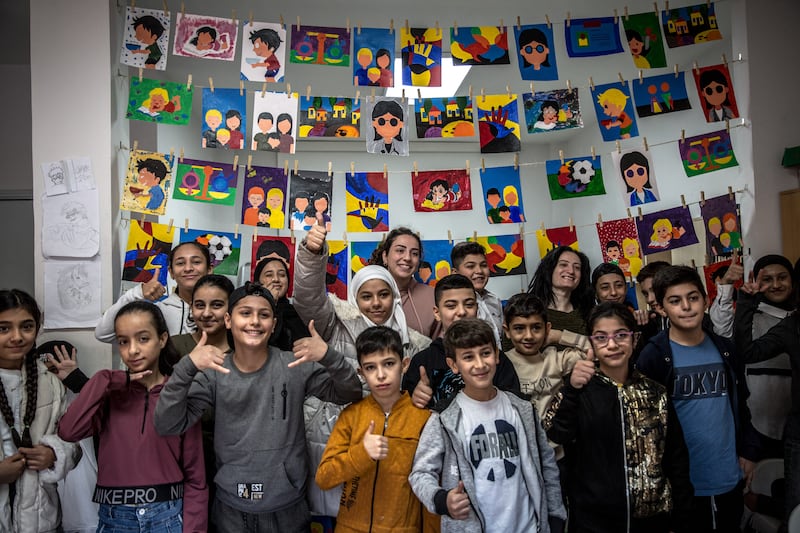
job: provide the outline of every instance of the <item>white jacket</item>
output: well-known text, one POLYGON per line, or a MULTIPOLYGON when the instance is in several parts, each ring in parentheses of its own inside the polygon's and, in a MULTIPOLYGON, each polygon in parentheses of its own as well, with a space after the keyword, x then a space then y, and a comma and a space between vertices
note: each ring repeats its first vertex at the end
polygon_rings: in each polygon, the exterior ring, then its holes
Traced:
MULTIPOLYGON (((172 292, 167 298, 155 303, 162 312, 166 321, 170 336, 194 332, 196 328, 191 315, 191 306, 182 300, 176 292, 172 292)), ((142 285, 139 284, 125 292, 103 315, 95 330, 95 337, 102 342, 110 343, 115 341, 114 321, 119 310, 128 303, 139 300, 145 300, 142 291, 142 285)))

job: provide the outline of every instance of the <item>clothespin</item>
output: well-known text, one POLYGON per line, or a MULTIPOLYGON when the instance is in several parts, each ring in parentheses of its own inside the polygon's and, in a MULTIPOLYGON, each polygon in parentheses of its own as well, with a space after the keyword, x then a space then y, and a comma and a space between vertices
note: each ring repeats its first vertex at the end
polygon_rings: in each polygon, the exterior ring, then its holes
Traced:
POLYGON ((214 90, 213 77, 209 77, 208 79, 210 91, 214 94, 214 90))
POLYGON ((394 35, 394 23, 393 19, 390 19, 390 34, 394 35))
POLYGON ((644 150, 645 152, 649 151, 649 148, 646 136, 643 136, 643 142, 644 150))
POLYGON ((473 241, 477 241, 478 239, 477 231, 475 229, 473 232, 473 241))
POLYGON ((590 87, 592 91, 593 89, 594 91, 595 87, 592 76, 590 76, 589 79, 590 87))
POLYGON ((285 29, 286 29, 286 27, 284 19, 282 14, 283 13, 279 14, 279 22, 282 28, 285 29))
POLYGON ((619 140, 616 140, 615 142, 616 148, 618 153, 621 153, 621 144, 619 140))
POLYGON ((173 220, 171 217, 169 220, 168 226, 167 233, 172 233, 173 229, 173 220))
POLYGON ((551 22, 548 14, 545 14, 545 18, 548 29, 552 29, 552 24, 551 22))
POLYGON ((618 10, 616 9, 614 9, 614 24, 617 24, 618 22, 618 10))
POLYGON ((695 61, 693 61, 693 69, 695 74, 699 74, 699 70, 698 63, 695 59, 695 61))
POLYGON ((592 159, 595 160, 596 158, 596 150, 594 145, 591 146, 591 151, 592 159))
POLYGON ((517 29, 521 31, 521 21, 520 16, 517 16, 516 19, 516 23, 517 29))
POLYGON ((239 88, 240 96, 244 96, 244 85, 243 80, 240 80, 239 88))
MULTIPOLYGON (((659 15, 659 11, 658 7, 657 2, 653 2, 654 10, 654 11, 657 17, 659 15)), ((666 6, 668 11, 668 0, 667 1, 666 6)))
POLYGON ((685 143, 685 129, 682 129, 681 132, 681 144, 685 143))
POLYGON ((675 78, 678 78, 679 76, 679 64, 676 63, 674 66, 674 70, 675 78))
POLYGON ((306 100, 309 101, 311 96, 311 85, 309 84, 306 89, 306 100))
POLYGON ((572 80, 568 79, 566 81, 567 90, 568 89, 571 94, 573 91, 573 89, 571 85, 571 81, 572 80))
POLYGON ((453 32, 456 37, 458 34, 458 28, 457 21, 454 20, 453 25, 453 32))
POLYGON ((343 232, 343 239, 342 239, 345 246, 347 246, 348 239, 347 238, 347 231, 343 232))
POLYGON ((235 7, 231 12, 231 21, 235 24, 233 25, 238 25, 237 20, 235 7))
POLYGON ((468 159, 466 161, 466 173, 469 178, 470 175, 470 163, 468 159))
POLYGON ((289 171, 289 163, 288 159, 286 160, 284 160, 284 172, 288 177, 289 171))
POLYGON ((637 208, 638 214, 637 212, 639 221, 642 221, 643 219, 642 208, 640 207, 637 208))
POLYGON ((729 135, 730 133, 730 120, 728 119, 725 120, 726 124, 726 131, 729 135))
MULTIPOLYGON (((184 223, 184 233, 188 233, 189 229, 189 219, 187 218, 185 218, 184 223)), ((170 227, 172 224, 172 220, 170 220, 170 227)))
POLYGON ((409 19, 405 19, 404 26, 404 28, 406 33, 410 33, 409 25, 408 20, 409 19))
POLYGON ((132 153, 133 151, 134 153, 138 151, 138 140, 134 140, 133 145, 132 153))
POLYGON ((300 32, 300 15, 297 15, 296 20, 296 31, 300 32))
POLYGON ((696 263, 694 259, 691 259, 691 265, 693 269, 694 269, 698 268, 696 267, 696 263))
POLYGON ((722 54, 722 59, 723 63, 727 69, 728 66, 728 63, 727 58, 725 53, 722 54))
POLYGON ((350 26, 350 19, 348 16, 346 19, 346 30, 348 34, 351 33, 350 26))
POLYGON ((559 156, 561 164, 562 165, 564 165, 564 154, 563 150, 560 149, 559 152, 559 156))
POLYGON ((566 23, 566 27, 569 28, 571 25, 571 12, 569 11, 567 11, 566 23))
POLYGON ((700 193, 700 206, 703 207, 705 203, 705 195, 703 190, 701 190, 700 193))
POLYGON ((540 226, 540 230, 542 234, 546 233, 546 229, 544 221, 541 221, 540 226))
POLYGON ((470 100, 472 100, 473 96, 473 90, 472 85, 469 85, 468 88, 468 95, 470 100))
POLYGON ((186 88, 188 90, 190 90, 192 83, 192 73, 188 74, 186 88))
POLYGON ((413 170, 415 177, 418 177, 418 166, 417 161, 414 161, 413 164, 413 170))
POLYGON ((448 237, 448 242, 452 244, 453 240, 452 237, 452 233, 450 229, 448 229, 447 232, 448 237))
POLYGON ((371 90, 371 101, 374 103, 376 96, 376 92, 374 86, 371 90))
POLYGON ((732 186, 728 186, 728 195, 730 200, 734 200, 734 194, 732 186))
POLYGON ((181 1, 180 6, 180 8, 181 16, 185 16, 185 5, 184 1, 181 1))
POLYGON ((249 16, 248 18, 250 27, 254 26, 253 25, 253 12, 252 8, 249 12, 249 16))
POLYGON ((135 0, 131 0, 131 8, 135 8, 136 6, 136 2, 135 0))
POLYGON ((621 84, 624 85, 625 85, 625 81, 621 73, 622 72, 618 72, 618 78, 621 84))
POLYGON ((643 84, 643 71, 640 69, 638 72, 638 76, 640 85, 643 84))
POLYGON ((329 161, 328 164, 328 177, 332 177, 332 161, 329 161))
POLYGON ((665 0, 665 11, 669 11, 670 10, 669 5, 669 0, 665 0))
POLYGON ((249 154, 248 156, 247 165, 247 169, 248 171, 252 169, 252 154, 249 154))
POLYGON ((179 154, 179 163, 183 163, 184 155, 184 150, 185 149, 181 148, 179 154))
POLYGON ((299 162, 296 158, 294 161, 294 166, 293 170, 295 175, 299 174, 298 173, 298 170, 299 162))
POLYGON ((531 81, 529 86, 531 94, 533 95, 534 93, 534 83, 531 81))
POLYGON ((286 88, 287 98, 292 98, 291 84, 290 83, 286 83, 286 88))
POLYGON ((501 33, 505 33, 505 29, 504 20, 502 17, 500 20, 499 30, 500 28, 501 33))
POLYGON ((294 229, 290 229, 290 241, 293 245, 295 242, 295 240, 294 229))
POLYGON ((437 32, 440 30, 439 22, 437 19, 435 22, 435 28, 437 32))
POLYGON ((627 216, 627 217, 629 220, 633 220, 633 219, 630 208, 626 208, 627 216))
POLYGON ((515 153, 514 156, 514 169, 517 170, 519 169, 519 153, 515 153))
POLYGON ((234 156, 233 169, 235 172, 238 168, 238 165, 239 155, 237 154, 234 156))
POLYGON ((575 230, 572 216, 570 216, 569 219, 569 231, 572 232, 575 230))
POLYGON ((404 103, 406 103, 406 99, 405 88, 402 88, 401 91, 401 101, 404 103))
POLYGON ((485 89, 486 88, 481 88, 481 93, 482 103, 485 103, 486 98, 485 89))
POLYGON ((350 171, 351 175, 354 174, 355 174, 355 163, 356 162, 352 161, 350 163, 350 171))
POLYGON ((520 224, 519 231, 519 235, 520 239, 524 239, 524 222, 521 222, 520 224))
POLYGON ((355 104, 359 104, 360 98, 360 90, 357 90, 356 93, 355 100, 355 104))
POLYGON ((254 243, 257 242, 258 234, 258 227, 253 227, 253 235, 252 240, 254 243))
POLYGON ((510 100, 512 97, 510 86, 511 85, 507 85, 506 88, 507 95, 510 100))
POLYGON ((602 214, 600 213, 598 213, 598 217, 597 218, 598 222, 597 223, 599 228, 602 229, 603 225, 603 221, 602 214))
POLYGON ((624 8, 624 15, 625 21, 628 21, 629 19, 629 15, 628 8, 627 4, 624 8))
POLYGON ((485 159, 483 156, 481 159, 481 168, 482 172, 485 172, 486 170, 485 163, 485 159))
POLYGON ((170 151, 170 160, 173 160, 174 158, 174 148, 171 148, 170 151))
POLYGON ((138 78, 140 83, 142 82, 143 74, 143 69, 141 66, 138 70, 138 78))
POLYGON ((687 208, 687 206, 685 200, 685 195, 683 194, 680 195, 681 199, 681 204, 683 208, 687 208))
POLYGON ((357 34, 360 35, 361 35, 361 30, 362 26, 360 20, 357 24, 357 34))
POLYGON ((262 86, 261 97, 261 98, 265 98, 266 91, 267 87, 267 82, 263 82, 262 86))
POLYGON ((384 163, 383 174, 384 179, 388 179, 388 167, 387 163, 384 163))
POLYGON ((140 220, 140 226, 143 226, 145 223, 145 219, 146 215, 145 213, 141 213, 140 220))
POLYGON ((234 238, 237 239, 238 239, 239 235, 239 225, 237 222, 234 227, 234 238))

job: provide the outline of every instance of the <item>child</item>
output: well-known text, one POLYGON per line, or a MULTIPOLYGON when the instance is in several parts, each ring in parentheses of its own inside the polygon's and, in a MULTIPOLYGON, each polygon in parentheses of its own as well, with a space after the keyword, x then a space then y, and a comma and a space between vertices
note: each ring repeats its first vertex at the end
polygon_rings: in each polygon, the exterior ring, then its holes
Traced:
POLYGON ((64 442, 56 435, 57 423, 65 408, 65 391, 58 378, 39 362, 34 342, 41 326, 42 314, 35 300, 22 290, 0 290, 0 415, 0 531, 32 533, 58 531, 61 523, 61 513, 56 485, 77 463, 80 458, 79 446, 64 442))
POLYGON ((504 311, 505 315, 503 329, 514 348, 506 353, 513 365, 518 376, 522 393, 528 397, 534 405, 540 418, 543 418, 552 399, 561 387, 563 378, 571 371, 577 361, 583 359, 585 353, 572 347, 559 351, 555 345, 545 346, 551 327, 547 319, 547 310, 539 298, 526 293, 520 293, 510 298, 504 311))
POLYGON ((250 206, 245 209, 243 220, 243 224, 257 226, 258 224, 258 215, 259 209, 265 201, 265 193, 263 188, 259 186, 255 186, 250 188, 247 194, 247 200, 250 206))
POLYGON ((473 241, 455 244, 451 252, 450 261, 455 273, 461 274, 471 280, 475 290, 478 307, 478 318, 485 320, 493 327, 496 339, 499 345, 503 326, 503 316, 502 303, 498 297, 486 289, 490 277, 490 273, 484 247, 479 243, 473 241))
POLYGON ((751 435, 748 409, 746 405, 747 391, 743 377, 743 367, 731 342, 703 328, 706 294, 700 277, 692 267, 671 266, 658 272, 653 281, 653 288, 659 307, 669 320, 669 328, 651 339, 638 358, 637 367, 643 374, 666 386, 676 409, 689 451, 691 480, 695 490, 692 520, 698 531, 738 531, 743 509, 743 469, 746 477, 752 475, 752 460, 756 458, 756 450, 746 449, 743 435, 751 435))
POLYGON ((421 511, 419 502, 408 484, 408 478, 421 432, 429 416, 429 411, 416 408, 407 393, 401 390, 402 375, 410 360, 403 357, 403 348, 400 336, 397 332, 384 326, 376 326, 365 329, 355 340, 360 373, 372 393, 367 398, 346 408, 336 422, 316 474, 316 481, 320 488, 327 490, 344 482, 336 530, 416 533, 421 530, 421 511), (380 513, 376 511, 373 502, 382 502, 380 513))
MULTIPOLYGON (((463 386, 463 381, 458 374, 452 371, 446 360, 444 345, 442 336, 438 336, 427 348, 415 354, 403 379, 403 389, 411 393, 413 402, 419 408, 431 408, 455 395, 463 386)), ((445 331, 454 323, 465 318, 478 318, 478 308, 476 292, 472 282, 462 274, 451 274, 440 279, 434 290, 435 305, 433 309, 435 318, 445 331)), ((498 388, 516 393, 520 390, 520 384, 513 367, 504 353, 500 352, 499 363, 493 382, 498 388)))
POLYGON ((486 195, 486 202, 491 206, 487 211, 487 219, 490 224, 497 223, 502 223, 503 221, 499 214, 499 207, 501 203, 500 191, 496 188, 492 187, 487 190, 486 195))
POLYGON ((165 31, 164 27, 158 19, 150 15, 146 15, 141 17, 136 18, 132 23, 136 39, 146 45, 146 48, 132 51, 135 54, 147 54, 145 61, 145 68, 154 69, 156 65, 163 55, 157 41, 165 31))
POLYGON ((226 353, 202 340, 192 352, 177 363, 156 407, 155 424, 160 434, 179 435, 190 429, 208 407, 215 408, 216 495, 214 505, 214 521, 219 532, 241 532, 254 523, 274 524, 274 531, 308 531, 310 519, 306 499, 308 464, 302 403, 308 395, 339 403, 347 403, 361 399, 361 385, 354 369, 339 353, 329 349, 309 323, 312 337, 295 342, 295 355, 267 345, 275 323, 273 296, 266 288, 248 282, 231 294, 225 319, 233 344, 233 351, 226 353))
POLYGON ((166 177, 168 170, 165 164, 161 160, 149 158, 138 162, 137 166, 138 176, 138 181, 147 187, 146 191, 134 193, 134 197, 140 197, 149 198, 144 207, 145 209, 155 211, 159 209, 164 201, 165 197, 164 191, 160 185, 161 181, 166 177))
POLYGON ((491 327, 480 319, 463 319, 452 325, 445 333, 445 347, 448 364, 454 373, 463 376, 464 387, 441 413, 432 413, 421 435, 409 481, 414 492, 429 511, 442 515, 441 533, 469 531, 539 531, 545 533, 563 530, 566 513, 563 505, 556 461, 532 404, 495 388, 493 379, 498 361, 498 350, 491 327))
POLYGON ((217 129, 222 125, 222 115, 220 111, 216 109, 209 109, 205 114, 205 122, 208 128, 209 129, 203 130, 201 143, 203 148, 218 148, 217 129))
POLYGON ((598 532, 665 533, 669 531, 689 531, 688 512, 692 504, 693 491, 689 478, 689 456, 677 418, 663 386, 628 368, 633 351, 636 322, 625 305, 606 301, 593 309, 587 324, 593 348, 590 360, 579 360, 544 417, 544 425, 550 439, 564 446, 566 467, 568 472, 569 527, 571 532, 598 532))
POLYGON ((279 151, 283 153, 294 153, 294 140, 292 136, 293 121, 291 113, 280 113, 276 120, 276 125, 277 131, 280 135, 279 151))
POLYGON ((258 221, 256 226, 263 227, 269 227, 269 219, 271 215, 271 211, 266 207, 262 207, 258 209, 258 221))
POLYGON ((280 61, 273 55, 282 42, 279 35, 275 30, 268 28, 264 28, 257 31, 251 31, 249 38, 253 46, 253 52, 263 60, 250 65, 254 68, 265 67, 265 82, 276 82, 276 77, 281 68, 280 61))
POLYGON ((607 130, 618 126, 620 139, 626 139, 631 137, 631 133, 634 123, 630 116, 625 112, 625 108, 630 97, 620 90, 615 88, 611 88, 598 95, 598 102, 602 108, 604 113, 609 119, 602 120, 601 123, 607 130))
POLYGON ((154 531, 166 531, 171 527, 183 527, 189 531, 206 531, 208 496, 203 458, 202 438, 199 425, 192 426, 184 437, 160 437, 153 424, 151 402, 154 406, 175 361, 180 357, 171 342, 164 317, 155 304, 136 300, 122 307, 116 315, 115 331, 122 361, 128 367, 127 371, 100 370, 89 380, 59 422, 59 436, 65 440, 75 442, 93 435, 99 439, 97 484, 93 500, 99 504, 99 530, 124 531, 122 524, 131 522, 154 531))
POLYGON ((198 329, 194 332, 172 336, 171 341, 180 355, 188 354, 194 349, 205 332, 207 344, 215 346, 224 352, 229 351, 230 347, 228 341, 224 318, 228 305, 228 299, 234 288, 232 282, 225 276, 213 274, 209 274, 199 278, 193 288, 190 311, 198 329))

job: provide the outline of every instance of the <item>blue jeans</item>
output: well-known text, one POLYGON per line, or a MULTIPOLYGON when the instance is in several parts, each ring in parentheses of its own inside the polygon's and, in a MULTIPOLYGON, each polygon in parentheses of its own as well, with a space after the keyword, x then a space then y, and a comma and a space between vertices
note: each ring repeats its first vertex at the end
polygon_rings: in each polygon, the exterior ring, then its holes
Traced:
POLYGON ((97 533, 182 533, 183 526, 182 513, 183 508, 182 499, 137 506, 100 504, 99 509, 99 517, 97 533))

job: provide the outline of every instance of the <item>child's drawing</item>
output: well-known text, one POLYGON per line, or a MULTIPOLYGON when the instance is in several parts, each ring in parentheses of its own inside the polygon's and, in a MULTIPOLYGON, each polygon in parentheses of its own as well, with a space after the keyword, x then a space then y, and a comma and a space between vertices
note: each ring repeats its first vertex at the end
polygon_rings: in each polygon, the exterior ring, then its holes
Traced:
POLYGON ((558 228, 542 229, 536 230, 536 237, 541 259, 550 251, 560 246, 568 246, 575 250, 579 250, 579 245, 575 226, 567 226, 558 228))
POLYGON ((348 296, 347 292, 348 282, 348 247, 346 241, 332 239, 328 239, 329 255, 326 267, 326 289, 329 294, 333 294, 343 300, 347 300, 348 296))
POLYGON ((558 71, 555 51, 551 49, 553 38, 552 28, 545 24, 514 26, 515 39, 517 46, 517 58, 522 80, 553 81, 558 79, 558 71))
POLYGON ((701 4, 664 10, 661 13, 662 26, 667 43, 670 48, 685 46, 693 44, 722 39, 722 35, 719 29, 715 12, 715 3, 708 2, 701 4))
POLYGON ((164 10, 130 7, 126 7, 126 16, 120 58, 120 63, 134 67, 161 70, 166 69, 169 40, 169 31, 171 19, 169 12, 164 10))
POLYGON ((652 157, 649 151, 642 149, 632 149, 634 150, 616 151, 612 152, 614 167, 623 182, 625 187, 623 196, 626 207, 633 207, 658 201, 659 197, 652 157))
POLYGON ((286 227, 285 218, 285 202, 287 187, 287 176, 282 168, 253 166, 245 171, 245 177, 242 207, 242 223, 246 225, 282 229, 286 227))
POLYGON ((635 67, 639 69, 662 68, 667 66, 665 52, 661 34, 661 29, 658 14, 652 11, 642 13, 627 15, 622 18, 627 43, 635 67))
POLYGON ((260 236, 252 243, 251 266, 251 276, 254 274, 256 267, 261 260, 267 257, 279 258, 287 265, 289 286, 286 296, 291 297, 293 290, 294 269, 295 253, 296 249, 291 237, 264 236, 260 236))
POLYGON ((122 273, 121 293, 123 293, 137 284, 149 282, 156 274, 161 285, 167 286, 169 257, 176 228, 172 226, 150 222, 141 222, 135 219, 130 219, 130 227, 122 273))
POLYGON ((291 31, 290 63, 325 65, 345 67, 350 66, 350 29, 335 27, 309 26, 292 26, 291 31))
POLYGON ((727 168, 739 166, 735 156, 730 135, 726 130, 721 130, 686 138, 678 142, 679 151, 687 176, 691 177, 727 168))
POLYGON ((215 89, 203 88, 202 93, 202 114, 204 121, 202 128, 201 147, 206 148, 215 148, 231 150, 240 150, 245 148, 243 131, 246 131, 246 98, 244 93, 238 89, 215 89))
POLYGON ((416 99, 415 104, 415 119, 418 138, 474 137, 475 133, 473 122, 473 114, 472 99, 467 96, 454 96, 447 98, 432 98, 416 99))
POLYGON ((480 175, 487 220, 490 224, 505 223, 518 223, 525 222, 524 210, 520 193, 521 189, 519 169, 511 166, 480 169, 480 175))
POLYGON ((185 84, 137 77, 133 75, 130 79, 129 97, 126 117, 130 119, 167 124, 185 125, 189 123, 191 111, 193 90, 185 84))
MULTIPOLYGON (((525 262, 524 243, 522 237, 518 234, 511 234, 509 235, 479 236, 476 241, 481 244, 486 252, 487 262, 489 266, 490 273, 490 277, 494 277, 527 274, 525 262)), ((468 241, 474 240, 469 237, 468 241)))
POLYGON ((65 194, 69 192, 69 185, 66 178, 66 171, 62 161, 54 161, 41 164, 45 194, 51 196, 65 194))
POLYGON ((546 160, 546 167, 548 186, 552 200, 557 200, 605 194, 601 161, 601 156, 588 156, 581 158, 572 158, 561 160, 546 160))
POLYGON ((642 251, 647 255, 699 243, 695 232, 690 211, 687 207, 683 206, 646 214, 641 217, 636 217, 636 223, 642 251))
POLYGON ((68 180, 70 184, 70 190, 73 192, 93 189, 96 187, 95 180, 92 169, 91 161, 89 157, 79 157, 66 160, 66 167, 68 180))
POLYGON ((598 124, 604 141, 609 142, 638 136, 638 129, 634 112, 634 107, 629 88, 628 82, 618 82, 602 85, 598 85, 591 89, 592 98, 598 119, 598 124))
POLYGON ((516 94, 499 94, 497 95, 481 95, 474 99, 478 110, 479 130, 481 153, 493 153, 518 152, 521 148, 521 137, 519 121, 519 114, 516 94))
POLYGON ((707 122, 718 122, 738 118, 739 115, 729 71, 726 64, 721 64, 693 70, 696 85, 701 103, 703 107, 707 122))
POLYGON ((286 42, 286 31, 282 25, 276 23, 251 21, 243 24, 242 52, 240 78, 244 80, 263 82, 280 82, 284 81, 286 42))
POLYGON ((614 54, 623 52, 619 34, 618 22, 616 17, 603 17, 590 19, 572 19, 564 23, 566 44, 569 57, 589 57, 614 54))
POLYGON ((736 250, 742 249, 744 245, 741 233, 741 223, 739 215, 739 208, 733 195, 725 195, 717 197, 710 198, 701 203, 701 214, 706 232, 706 245, 707 255, 712 258, 723 257, 728 257, 736 250))
MULTIPOLYGON (((703 270, 708 302, 713 302, 717 295, 717 284, 726 273, 732 263, 732 259, 726 259, 728 260, 717 261, 711 264, 703 266, 703 270)), ((743 279, 739 279, 733 283, 733 287, 738 290, 743 284, 743 279)))
POLYGON ((360 121, 361 111, 360 104, 351 98, 337 97, 303 96, 299 98, 300 105, 298 134, 299 138, 316 137, 347 137, 351 138, 360 137, 360 121))
POLYGON ((412 179, 413 199, 415 211, 421 212, 444 211, 471 210, 472 206, 470 177, 465 169, 424 171, 412 173, 412 179))
POLYGON ((446 239, 442 240, 422 240, 422 247, 424 254, 417 273, 415 274, 415 278, 420 282, 431 286, 435 286, 437 282, 446 276, 452 273, 452 266, 450 262, 450 258, 453 246, 453 243, 446 239))
POLYGON ((179 230, 179 243, 196 242, 209 250, 212 265, 215 274, 237 276, 240 258, 241 234, 237 235, 233 233, 190 229, 188 230, 179 230))
POLYGON ((95 256, 99 250, 100 234, 99 203, 97 190, 90 190, 52 197, 43 197, 42 202, 43 221, 42 228, 42 254, 46 257, 56 257, 87 258, 95 256))
POLYGON ((450 27, 450 50, 454 65, 503 65, 510 64, 508 49, 508 41, 506 28, 493 26, 477 26, 473 27, 450 27))
POLYGON ((177 14, 173 54, 178 56, 233 61, 236 49, 239 25, 237 20, 212 17, 203 15, 187 14, 181 12, 177 14))
POLYGON ((295 138, 296 134, 294 125, 297 123, 298 101, 297 93, 287 94, 288 93, 256 92, 254 96, 253 115, 254 121, 251 139, 251 150, 279 152, 295 154, 295 138))
POLYGON ((291 222, 290 229, 308 231, 313 225, 318 224, 325 227, 327 231, 331 230, 331 218, 332 178, 327 172, 301 170, 292 173, 290 179, 291 183, 290 218, 291 222))
POLYGON ((431 87, 441 87, 442 39, 442 30, 438 28, 414 28, 402 27, 400 31, 401 52, 403 69, 402 76, 402 84, 410 86, 431 87))
POLYGON ((388 180, 382 172, 357 172, 355 173, 346 173, 346 199, 347 221, 346 228, 348 232, 384 232, 389 231, 389 217, 388 180))
POLYGON ((367 153, 406 156, 409 152, 408 130, 406 117, 408 112, 407 105, 401 102, 399 98, 378 97, 374 98, 366 98, 364 104, 365 116, 370 117, 372 127, 366 133, 367 153))
POLYGON ((235 202, 238 178, 238 168, 234 171, 233 164, 213 162, 184 158, 177 161, 175 165, 175 184, 172 195, 173 199, 201 202, 209 204, 233 206, 235 202))
POLYGON ((583 127, 583 123, 580 110, 579 89, 561 89, 552 91, 532 93, 522 94, 528 133, 538 133, 583 127))
POLYGON ((638 116, 642 118, 670 113, 678 111, 691 109, 685 84, 685 72, 678 72, 678 74, 669 74, 647 77, 632 82, 632 88, 638 116))
POLYGON ((101 286, 101 261, 46 261, 44 263, 44 329, 81 328, 94 327, 101 313, 100 292, 97 288, 101 286))
POLYGON ((381 28, 359 28, 353 35, 354 44, 353 48, 356 60, 353 66, 354 86, 393 87, 394 81, 395 33, 389 29, 381 28))
POLYGON ((636 224, 632 218, 617 219, 595 224, 604 262, 617 264, 629 278, 636 278, 643 264, 636 224))
POLYGON ((170 186, 172 161, 164 154, 139 150, 131 152, 125 181, 123 187, 120 209, 149 214, 164 215, 166 208, 166 192, 170 186))

